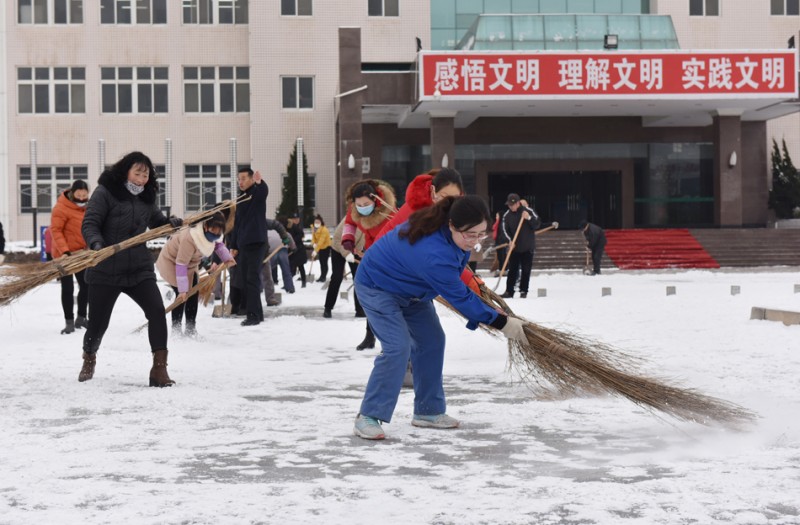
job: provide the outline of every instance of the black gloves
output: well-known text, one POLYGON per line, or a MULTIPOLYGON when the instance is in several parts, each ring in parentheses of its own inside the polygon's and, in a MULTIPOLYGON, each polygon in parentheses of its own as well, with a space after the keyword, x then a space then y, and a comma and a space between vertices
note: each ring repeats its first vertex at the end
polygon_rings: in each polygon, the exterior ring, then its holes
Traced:
POLYGON ((97 251, 103 249, 104 246, 103 246, 102 242, 98 241, 96 241, 92 243, 91 248, 92 250, 97 251))
POLYGON ((70 256, 72 255, 70 251, 67 251, 62 254, 65 256, 70 256))
POLYGON ((177 228, 181 227, 183 223, 182 219, 178 217, 170 216, 169 219, 169 223, 172 227, 177 228))

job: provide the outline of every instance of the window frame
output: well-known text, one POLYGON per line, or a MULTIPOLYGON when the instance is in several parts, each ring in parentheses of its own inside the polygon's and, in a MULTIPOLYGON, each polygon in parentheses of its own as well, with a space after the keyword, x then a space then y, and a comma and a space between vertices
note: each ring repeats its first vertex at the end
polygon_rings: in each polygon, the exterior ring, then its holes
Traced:
POLYGON ((306 18, 313 17, 313 0, 305 0, 308 2, 308 6, 310 10, 310 14, 300 14, 300 2, 305 1, 303 0, 287 0, 293 3, 294 11, 295 12, 291 13, 284 12, 284 0, 281 0, 281 16, 297 18, 306 18))
POLYGON ((771 0, 770 5, 770 16, 780 16, 784 17, 793 16, 800 16, 800 0, 779 0, 781 5, 781 13, 775 13, 773 8, 776 0, 771 0), (792 6, 795 13, 789 14, 789 2, 794 2, 795 5, 792 6))
POLYGON ((169 66, 129 66, 101 66, 100 83, 100 115, 167 115, 169 111, 169 66), (130 86, 130 97, 131 111, 121 112, 120 108, 121 88, 123 86, 130 86), (150 111, 142 111, 139 95, 141 86, 150 86, 150 111), (156 86, 166 86, 166 107, 164 111, 156 111, 157 106, 156 86), (105 86, 115 86, 114 111, 106 111, 105 86), (114 79, 103 78, 104 70, 114 70, 114 79), (120 73, 124 69, 131 69, 131 78, 121 78, 120 73), (156 70, 165 70, 167 78, 156 78, 156 70), (140 78, 141 69, 149 69, 149 78, 140 78))
POLYGON ((182 82, 183 92, 183 113, 187 115, 198 114, 198 115, 247 114, 251 112, 250 101, 250 65, 214 66, 185 66, 183 68, 182 82), (233 104, 233 111, 223 110, 224 87, 232 84, 233 104), (212 86, 211 92, 213 108, 209 111, 203 111, 204 94, 202 86, 212 86), (190 86, 196 86, 196 92, 197 110, 190 110, 187 105, 189 100, 187 96, 188 89, 194 89, 190 86), (233 78, 222 78, 222 70, 230 68, 233 70, 233 78), (203 78, 203 69, 213 69, 213 78, 203 78), (241 101, 239 89, 246 89, 246 103, 241 101), (189 71, 195 71, 194 79, 186 76, 189 71), (246 76, 239 75, 246 72, 246 76), (242 106, 246 105, 246 109, 242 106))
POLYGON ((121 26, 150 25, 165 26, 168 21, 169 2, 166 0, 101 0, 100 5, 100 25, 104 26, 112 25, 121 26), (113 21, 104 21, 103 16, 105 7, 104 2, 110 2, 113 7, 113 21), (149 21, 140 21, 140 3, 146 3, 148 8, 149 21), (156 12, 155 3, 163 4, 160 10, 164 12, 164 17, 163 21, 154 21, 154 15, 156 12), (118 16, 120 9, 129 9, 130 22, 120 22, 118 16), (122 8, 118 5, 123 2, 128 4, 129 8, 122 8))
POLYGON ((206 162, 198 164, 183 164, 183 179, 184 213, 199 211, 204 208, 205 200, 205 194, 209 193, 203 183, 213 183, 215 188, 213 203, 221 202, 232 198, 233 183, 230 173, 230 163, 211 164, 206 162), (190 203, 189 198, 197 196, 198 203, 190 203), (190 190, 190 184, 196 187, 190 190), (207 169, 213 167, 213 172, 207 169), (226 195, 225 185, 228 186, 226 195))
POLYGON ((381 14, 370 14, 370 1, 372 0, 367 0, 367 16, 374 18, 400 18, 400 0, 374 0, 380 2, 381 6, 381 14), (391 2, 396 3, 396 8, 397 14, 387 15, 387 2, 391 2))
POLYGON ((80 25, 84 23, 84 8, 85 4, 84 0, 14 0, 16 3, 16 19, 17 25, 24 26, 36 26, 47 25, 52 26, 75 25, 80 25), (56 4, 64 4, 67 21, 62 22, 56 21, 56 4), (35 7, 37 4, 44 7, 44 21, 35 21, 35 14, 36 12, 35 7), (23 4, 30 6, 30 21, 22 21, 23 4), (79 14, 80 20, 77 21, 73 20, 74 16, 79 14), (74 13, 72 7, 78 6, 78 13, 74 13))
POLYGON ((692 0, 689 0, 689 17, 722 17, 721 8, 722 1, 718 0, 698 0, 701 6, 702 12, 698 14, 696 13, 692 13, 692 0), (709 5, 712 1, 716 3, 716 14, 708 14, 709 9, 709 5))
POLYGON ((315 107, 316 98, 315 75, 280 75, 281 110, 292 111, 313 111, 315 107), (300 103, 301 99, 300 92, 300 79, 311 79, 311 107, 301 107, 300 103), (284 83, 284 79, 294 79, 294 94, 295 106, 285 106, 284 83))
POLYGON ((21 116, 46 115, 86 115, 86 68, 82 66, 24 66, 17 67, 16 92, 16 115, 21 116), (57 86, 68 86, 69 99, 68 103, 69 111, 57 111, 57 86), (30 95, 30 111, 22 111, 21 105, 23 88, 29 85, 30 95), (83 99, 82 103, 83 111, 74 111, 73 107, 79 91, 82 91, 83 99), (56 79, 56 70, 67 69, 67 78, 56 79), (46 111, 38 111, 37 103, 43 97, 47 106, 46 111), (30 71, 30 78, 25 79, 21 78, 22 71, 30 71), (78 70, 82 70, 82 78, 75 78, 78 70), (36 78, 41 74, 46 73, 46 78, 36 78), (80 85, 83 89, 79 90, 80 85))
POLYGON ((250 0, 182 0, 181 9, 181 24, 187 26, 214 26, 249 25, 249 4, 250 0), (231 22, 223 21, 223 12, 229 10, 231 22), (200 8, 205 9, 207 5, 206 21, 202 21, 200 8))
MULTIPOLYGON (((37 165, 37 213, 50 213, 60 193, 69 188, 74 180, 84 180, 88 182, 88 165, 76 164, 78 165, 37 165), (40 195, 48 195, 49 199, 48 204, 44 205, 40 202, 40 195), (62 171, 67 170, 66 176, 62 171)), ((35 210, 31 207, 32 195, 32 181, 31 165, 17 165, 17 180, 19 212, 32 214, 35 210), (28 206, 23 205, 23 200, 28 198, 28 206), (27 170, 27 174, 22 173, 27 170)))

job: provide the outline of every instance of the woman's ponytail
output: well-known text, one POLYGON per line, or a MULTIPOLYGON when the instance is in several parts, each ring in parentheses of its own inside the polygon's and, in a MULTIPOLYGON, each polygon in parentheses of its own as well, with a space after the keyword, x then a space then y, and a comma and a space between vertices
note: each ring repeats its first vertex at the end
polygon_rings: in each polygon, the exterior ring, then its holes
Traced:
POLYGON ((451 208, 458 197, 445 197, 432 206, 429 206, 415 212, 409 217, 407 226, 399 232, 400 238, 408 238, 409 244, 413 244, 423 237, 432 234, 448 222, 451 208))

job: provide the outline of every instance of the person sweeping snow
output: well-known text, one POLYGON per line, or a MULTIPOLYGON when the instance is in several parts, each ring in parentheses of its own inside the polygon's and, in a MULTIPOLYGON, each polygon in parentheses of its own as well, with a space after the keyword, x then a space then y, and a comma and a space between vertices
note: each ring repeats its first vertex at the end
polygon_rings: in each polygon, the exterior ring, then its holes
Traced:
POLYGON ((390 422, 401 390, 407 362, 412 361, 415 397, 412 425, 425 428, 456 428, 460 422, 447 414, 442 379, 445 337, 433 304, 433 298, 441 296, 468 320, 467 328, 475 330, 481 322, 502 331, 507 338, 525 339, 522 322, 488 306, 462 282, 460 276, 467 264, 471 248, 486 235, 489 211, 482 199, 476 196, 448 197, 411 215, 407 223, 396 228, 378 240, 365 254, 356 277, 356 290, 371 326, 382 347, 382 352, 376 357, 359 413, 355 419, 354 434, 365 439, 378 440, 386 438, 380 422, 390 422))

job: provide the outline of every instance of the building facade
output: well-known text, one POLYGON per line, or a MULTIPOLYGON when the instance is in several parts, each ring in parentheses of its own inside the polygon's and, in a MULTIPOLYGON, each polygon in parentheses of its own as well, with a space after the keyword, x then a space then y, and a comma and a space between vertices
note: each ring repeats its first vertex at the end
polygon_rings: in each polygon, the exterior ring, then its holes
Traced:
MULTIPOLYGON (((499 207, 496 196, 513 189, 530 195, 549 214, 587 215, 609 227, 765 224, 769 141, 785 139, 794 158, 800 157, 800 117, 795 114, 742 122, 740 136, 750 154, 741 155, 747 174, 737 196, 720 195, 712 174, 719 161, 720 124, 738 115, 706 115, 688 125, 643 125, 644 112, 591 114, 580 108, 533 111, 536 101, 508 105, 490 100, 463 108, 432 107, 419 113, 418 50, 455 49, 472 30, 483 50, 516 50, 491 24, 506 24, 501 15, 563 16, 591 15, 620 23, 620 51, 631 43, 628 17, 638 17, 640 27, 671 19, 672 37, 653 30, 640 32, 637 49, 782 49, 797 31, 796 0, 771 1, 756 9, 746 0, 608 0, 193 0, 8 0, 0 13, 3 69, 0 116, 0 219, 10 241, 33 237, 35 208, 38 224, 46 224, 58 193, 75 178, 86 178, 93 187, 102 169, 131 150, 142 150, 152 158, 162 176, 162 206, 182 216, 231 196, 232 172, 245 164, 262 171, 270 187, 268 214, 279 206, 284 175, 296 138, 303 137, 315 209, 330 223, 342 216, 340 193, 347 184, 364 176, 387 178, 402 195, 409 179, 441 162, 444 152, 465 177, 469 189, 490 198, 494 209, 499 207), (664 196, 644 188, 666 183, 647 174, 672 171, 690 192, 665 207, 656 202, 664 196), (739 215, 720 219, 721 201, 741 198, 749 194, 739 215)), ((580 39, 538 32, 538 18, 526 17, 522 32, 526 49, 592 49, 605 35, 592 31, 599 18, 581 18, 580 39)), ((552 19, 554 28, 569 21, 552 19)))

